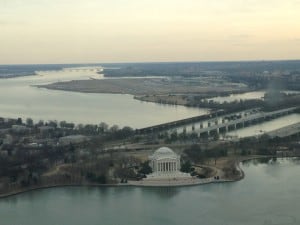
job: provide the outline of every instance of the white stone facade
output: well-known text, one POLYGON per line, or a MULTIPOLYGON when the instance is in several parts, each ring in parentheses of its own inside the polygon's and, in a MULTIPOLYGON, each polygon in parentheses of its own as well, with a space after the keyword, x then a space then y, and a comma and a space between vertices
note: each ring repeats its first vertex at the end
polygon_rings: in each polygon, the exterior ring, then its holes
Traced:
POLYGON ((147 178, 161 178, 165 177, 167 178, 186 177, 190 177, 190 175, 189 174, 180 172, 180 156, 175 153, 169 148, 165 147, 160 148, 154 152, 154 154, 149 157, 150 161, 150 165, 152 169, 153 173, 147 176, 147 178))

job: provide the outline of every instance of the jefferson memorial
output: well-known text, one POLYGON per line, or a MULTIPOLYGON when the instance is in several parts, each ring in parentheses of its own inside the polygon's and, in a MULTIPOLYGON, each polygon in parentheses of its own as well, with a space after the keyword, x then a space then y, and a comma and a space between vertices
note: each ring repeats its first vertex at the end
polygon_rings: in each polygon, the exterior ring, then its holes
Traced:
POLYGON ((148 175, 146 179, 153 179, 174 178, 178 178, 191 177, 190 174, 180 172, 180 156, 178 155, 169 148, 167 147, 162 147, 160 148, 154 152, 154 154, 149 157, 150 161, 150 165, 152 169, 152 173, 148 175))

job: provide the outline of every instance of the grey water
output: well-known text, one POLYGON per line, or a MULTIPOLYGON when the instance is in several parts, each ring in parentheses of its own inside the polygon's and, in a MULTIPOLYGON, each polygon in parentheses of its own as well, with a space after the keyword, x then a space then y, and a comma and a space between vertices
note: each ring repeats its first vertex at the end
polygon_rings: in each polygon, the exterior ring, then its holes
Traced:
POLYGON ((167 188, 117 187, 66 187, 40 190, 29 192, 6 198, 0 199, 0 225, 80 225, 84 224, 93 225, 116 225, 120 224, 141 225, 152 225, 160 224, 169 225, 195 224, 224 225, 292 225, 300 224, 300 216, 299 212, 300 204, 300 177, 299 173, 300 167, 299 159, 292 158, 288 159, 272 159, 254 160, 241 164, 246 176, 243 180, 236 182, 185 187, 167 188))
POLYGON ((55 82, 73 80, 92 79, 104 79, 103 75, 99 74, 89 68, 85 70, 66 68, 60 70, 44 71, 35 71, 36 75, 26 76, 7 79, 0 79, 0 94, 1 98, 0 105, 0 117, 16 118, 20 117, 24 119, 31 118, 35 121, 43 120, 45 121, 52 120, 73 122, 77 124, 97 124, 104 122, 110 125, 118 125, 119 127, 128 126, 135 128, 140 128, 181 119, 205 114, 209 113, 207 109, 191 108, 180 106, 164 105, 139 101, 134 99, 132 95, 116 94, 104 94, 84 93, 60 91, 37 88, 33 85, 45 84, 55 82))
POLYGON ((264 97, 265 91, 251 91, 253 92, 248 92, 240 94, 231 94, 228 96, 220 96, 212 98, 209 98, 206 100, 211 101, 211 100, 218 103, 231 102, 243 100, 260 99, 261 99, 264 97))
MULTIPOLYGON (((231 94, 228 96, 218 96, 213 98, 209 98, 206 100, 220 103, 228 102, 226 103, 228 103, 236 101, 238 102, 242 100, 248 100, 259 99, 263 99, 266 92, 267 91, 251 91, 249 92, 248 92, 240 94, 231 94)), ((284 90, 280 92, 282 92, 286 94, 298 94, 300 93, 299 91, 285 90, 284 90)))

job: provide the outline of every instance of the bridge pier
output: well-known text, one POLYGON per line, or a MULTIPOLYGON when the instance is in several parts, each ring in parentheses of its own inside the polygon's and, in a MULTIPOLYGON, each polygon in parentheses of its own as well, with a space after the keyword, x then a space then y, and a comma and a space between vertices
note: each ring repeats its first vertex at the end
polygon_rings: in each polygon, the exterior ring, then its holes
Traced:
POLYGON ((221 113, 220 117, 218 118, 215 112, 210 115, 204 115, 186 119, 171 122, 163 124, 157 125, 136 130, 137 134, 152 134, 156 132, 160 132, 164 130, 169 130, 181 126, 181 127, 185 126, 184 130, 186 131, 186 126, 192 126, 192 131, 196 131, 195 124, 198 120, 200 124, 200 132, 202 131, 201 135, 209 133, 210 135, 212 130, 216 131, 217 127, 220 130, 217 132, 222 132, 225 130, 227 132, 233 129, 237 129, 241 127, 251 126, 251 124, 262 123, 260 122, 271 120, 281 116, 284 116, 290 114, 298 108, 289 108, 287 109, 278 110, 270 112, 263 112, 256 109, 240 112, 228 114, 226 115, 221 113), (206 131, 209 130, 209 132, 206 131))
POLYGON ((222 126, 224 127, 219 127, 219 133, 226 133, 227 132, 226 127, 227 126, 222 126))

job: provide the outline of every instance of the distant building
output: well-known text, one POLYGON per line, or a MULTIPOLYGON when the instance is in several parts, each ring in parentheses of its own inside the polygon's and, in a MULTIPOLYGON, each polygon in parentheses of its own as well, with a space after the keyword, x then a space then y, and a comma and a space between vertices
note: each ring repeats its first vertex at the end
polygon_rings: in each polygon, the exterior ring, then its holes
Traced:
POLYGON ((44 133, 49 132, 55 130, 55 128, 51 126, 41 126, 37 129, 39 129, 40 133, 44 133))
POLYGON ((30 129, 23 125, 12 125, 12 130, 15 132, 24 132, 28 130, 30 129))
POLYGON ((4 139, 3 140, 3 145, 9 145, 13 143, 13 138, 10 134, 6 134, 4 139))
POLYGON ((70 136, 66 136, 59 138, 59 144, 61 145, 78 144, 83 142, 89 140, 88 137, 87 137, 83 135, 68 135, 70 136))

